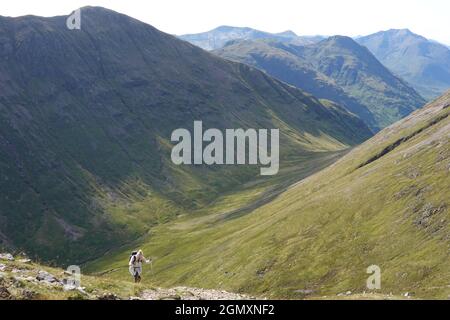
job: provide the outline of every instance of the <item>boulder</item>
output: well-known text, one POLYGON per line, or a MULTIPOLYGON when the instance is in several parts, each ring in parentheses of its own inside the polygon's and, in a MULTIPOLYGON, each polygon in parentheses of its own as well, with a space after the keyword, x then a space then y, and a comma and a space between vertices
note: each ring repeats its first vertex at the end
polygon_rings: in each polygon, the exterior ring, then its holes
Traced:
POLYGON ((4 300, 12 298, 11 297, 11 295, 7 288, 0 286, 0 300, 4 300))
POLYGON ((99 300, 120 300, 118 296, 112 293, 106 293, 102 295, 97 298, 99 300))
POLYGON ((14 261, 14 258, 12 254, 8 253, 0 253, 0 260, 14 261))
POLYGON ((36 278, 39 282, 40 281, 53 284, 54 283, 60 283, 60 281, 54 276, 46 271, 40 270, 37 275, 36 278))
POLYGON ((22 299, 28 300, 39 299, 40 296, 39 293, 35 292, 35 291, 24 289, 22 292, 22 299))
POLYGON ((27 264, 31 264, 32 260, 31 262, 31 259, 21 259, 17 261, 20 263, 27 264))

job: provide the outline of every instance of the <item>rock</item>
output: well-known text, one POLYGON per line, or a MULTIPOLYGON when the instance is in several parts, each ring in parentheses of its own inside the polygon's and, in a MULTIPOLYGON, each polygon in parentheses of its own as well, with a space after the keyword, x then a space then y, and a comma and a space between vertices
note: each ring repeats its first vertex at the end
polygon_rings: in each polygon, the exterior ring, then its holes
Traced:
POLYGON ((65 292, 66 291, 74 291, 78 289, 78 287, 70 284, 64 284, 63 288, 65 292))
POLYGON ((407 291, 404 295, 404 297, 410 297, 409 291, 408 293, 407 291))
POLYGON ((36 291, 28 290, 24 289, 22 292, 22 298, 26 300, 31 300, 40 298, 39 297, 39 293, 35 292, 36 291))
POLYGON ((38 281, 42 281, 44 282, 53 284, 54 283, 60 283, 60 282, 56 277, 45 271, 41 270, 40 270, 37 275, 36 278, 38 281))
POLYGON ((3 253, 1 254, 0 255, 0 260, 14 261, 14 258, 12 254, 8 253, 3 253))
POLYGON ((31 282, 37 282, 37 280, 33 277, 28 276, 30 277, 14 276, 13 277, 14 281, 17 282, 24 282, 22 281, 31 282))
POLYGON ((353 294, 352 293, 351 291, 348 291, 344 294, 349 295, 353 294))
POLYGON ((116 295, 112 293, 106 293, 96 298, 99 300, 120 300, 117 295, 116 295))
POLYGON ((29 259, 21 259, 17 261, 20 263, 27 264, 31 264, 32 261, 29 259))
POLYGON ((89 294, 85 291, 85 287, 78 287, 77 290, 78 292, 86 296, 89 296, 89 294))
POLYGON ((0 300, 4 300, 12 298, 11 297, 11 295, 7 288, 0 286, 0 300))
POLYGON ((0 264, 0 272, 2 272, 6 270, 6 265, 2 264, 0 264))
POLYGON ((65 285, 64 288, 65 291, 70 291, 76 293, 72 296, 68 297, 69 300, 84 300, 89 299, 92 297, 85 291, 85 287, 79 287, 67 285, 65 285))

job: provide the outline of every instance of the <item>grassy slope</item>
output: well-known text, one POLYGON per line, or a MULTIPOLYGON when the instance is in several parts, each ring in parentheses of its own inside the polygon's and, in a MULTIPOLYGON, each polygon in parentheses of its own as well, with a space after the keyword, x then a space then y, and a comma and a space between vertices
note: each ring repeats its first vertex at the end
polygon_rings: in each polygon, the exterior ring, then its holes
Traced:
MULTIPOLYGON (((123 280, 112 279, 107 276, 90 276, 82 274, 80 280, 81 290, 65 290, 62 284, 53 284, 37 281, 36 277, 42 270, 54 276, 61 282, 69 276, 62 269, 49 267, 35 262, 25 261, 19 257, 15 262, 0 260, 2 271, 0 271, 0 300, 95 300, 99 299, 104 300, 177 300, 181 299, 198 300, 246 300, 256 298, 247 295, 243 295, 215 290, 199 289, 187 287, 177 287, 165 289, 142 283, 135 285, 131 279, 123 280)), ((402 299, 398 296, 390 296, 370 293, 359 295, 347 295, 336 297, 323 296, 318 299, 402 299)))
MULTIPOLYGON (((146 281, 167 285, 182 284, 239 291, 276 297, 301 298, 305 296, 295 290, 314 290, 313 296, 333 295, 349 290, 357 294, 365 290, 366 268, 374 263, 382 268, 382 294, 412 292, 419 297, 447 298, 450 293, 449 240, 450 170, 450 117, 450 92, 444 97, 385 130, 347 155, 336 163, 285 192, 269 203, 258 208, 246 215, 238 217, 222 215, 198 223, 188 219, 155 228, 142 245, 147 255, 154 257, 155 277, 146 281)), ((124 264, 128 248, 90 264, 89 271, 105 270, 124 264)), ((108 275, 118 279, 126 277, 126 272, 112 272, 108 275)))

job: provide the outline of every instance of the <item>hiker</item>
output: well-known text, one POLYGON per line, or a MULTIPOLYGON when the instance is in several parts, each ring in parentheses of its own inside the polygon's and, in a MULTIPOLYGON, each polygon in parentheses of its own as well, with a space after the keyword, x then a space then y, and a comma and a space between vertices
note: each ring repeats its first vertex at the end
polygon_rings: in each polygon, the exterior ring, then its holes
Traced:
POLYGON ((142 250, 140 250, 132 252, 129 262, 129 270, 132 276, 134 277, 135 283, 139 283, 141 281, 142 267, 142 263, 150 263, 150 260, 146 259, 143 254, 142 250))

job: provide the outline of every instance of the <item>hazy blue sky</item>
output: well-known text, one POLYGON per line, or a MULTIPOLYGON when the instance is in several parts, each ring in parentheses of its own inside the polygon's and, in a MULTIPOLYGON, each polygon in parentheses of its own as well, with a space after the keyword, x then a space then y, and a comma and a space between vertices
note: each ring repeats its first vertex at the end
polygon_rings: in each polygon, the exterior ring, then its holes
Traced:
POLYGON ((160 0, 139 0, 70 0, 66 1, 44 0, 26 1, 20 0, 4 1, 0 1, 0 16, 18 16, 28 14, 48 16, 69 14, 74 9, 87 5, 97 5, 109 8, 129 15, 152 25, 163 31, 174 34, 195 33, 210 30, 220 25, 247 26, 271 32, 278 32, 290 29, 301 35, 311 35, 316 34, 331 35, 338 34, 352 36, 369 34, 377 31, 395 28, 407 28, 426 37, 450 44, 450 0, 315 0, 311 1, 301 0, 160 0))

